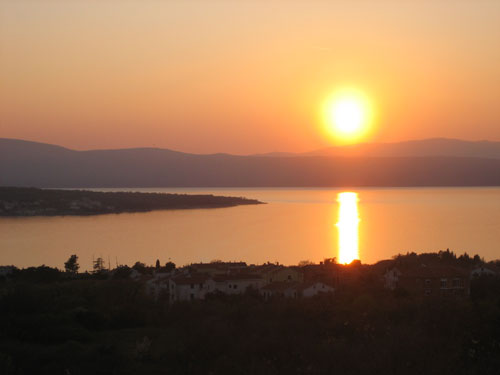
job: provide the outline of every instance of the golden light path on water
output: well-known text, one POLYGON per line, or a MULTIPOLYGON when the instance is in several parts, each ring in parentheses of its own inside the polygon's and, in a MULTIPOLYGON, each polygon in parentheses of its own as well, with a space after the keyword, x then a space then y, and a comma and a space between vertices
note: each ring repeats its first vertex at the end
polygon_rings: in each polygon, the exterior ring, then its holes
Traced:
POLYGON ((338 229, 338 262, 342 264, 349 264, 354 260, 359 259, 359 238, 358 229, 360 221, 358 211, 358 194, 353 192, 343 192, 338 194, 337 199, 339 204, 338 217, 338 221, 336 225, 338 229))

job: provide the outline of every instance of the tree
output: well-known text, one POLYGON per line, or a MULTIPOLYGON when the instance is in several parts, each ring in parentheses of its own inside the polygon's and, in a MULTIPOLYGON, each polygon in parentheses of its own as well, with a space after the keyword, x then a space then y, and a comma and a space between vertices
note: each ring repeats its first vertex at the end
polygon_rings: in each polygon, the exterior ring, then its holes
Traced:
POLYGON ((335 257, 331 257, 333 258, 325 258, 324 260, 324 264, 326 265, 337 264, 337 258, 335 257))
POLYGON ((301 267, 309 265, 313 265, 314 263, 312 261, 308 260, 301 260, 303 261, 299 261, 298 266, 301 267))
POLYGON ((77 274, 80 267, 78 263, 78 256, 76 255, 71 255, 68 260, 64 263, 66 273, 67 272, 68 273, 77 274))
POLYGON ((93 270, 95 274, 100 273, 104 271, 105 267, 105 266, 103 258, 99 257, 97 259, 93 261, 93 270))
POLYGON ((141 262, 137 261, 131 268, 142 274, 146 274, 147 272, 147 268, 145 264, 141 262))
POLYGON ((156 270, 159 270, 161 266, 160 267, 160 262, 158 258, 156 261, 156 265, 155 266, 156 270))
POLYGON ((477 253, 475 256, 474 254, 473 260, 475 264, 479 264, 481 263, 481 259, 479 255, 477 253))
POLYGON ((114 271, 113 278, 116 279, 126 279, 130 277, 131 270, 132 269, 125 265, 117 267, 114 271))
POLYGON ((165 270, 166 272, 170 272, 174 270, 175 270, 176 266, 173 262, 170 261, 165 264, 165 270))
POLYGON ((60 280, 61 272, 56 268, 52 268, 44 265, 37 267, 31 267, 21 270, 18 276, 21 279, 26 281, 38 283, 39 282, 54 282, 60 280))

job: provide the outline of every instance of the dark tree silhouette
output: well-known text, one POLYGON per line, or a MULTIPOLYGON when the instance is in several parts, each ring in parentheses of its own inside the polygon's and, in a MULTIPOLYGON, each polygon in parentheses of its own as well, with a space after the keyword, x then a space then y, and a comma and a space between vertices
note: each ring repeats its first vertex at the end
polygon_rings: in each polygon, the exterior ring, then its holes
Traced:
POLYGON ((142 274, 146 274, 147 272, 147 268, 145 264, 141 262, 137 261, 131 268, 142 274))
POLYGON ((170 261, 165 264, 165 270, 166 272, 170 272, 174 270, 176 267, 175 263, 174 263, 170 261))
POLYGON ((115 269, 114 272, 113 278, 116 279, 125 279, 129 278, 131 272, 131 268, 127 267, 129 266, 123 265, 125 266, 120 266, 115 269))
POLYGON ((104 271, 105 267, 104 261, 102 257, 98 257, 93 263, 93 269, 94 273, 100 273, 104 271))
POLYGON ((80 267, 78 263, 78 256, 74 254, 75 255, 71 255, 69 259, 64 263, 65 269, 66 272, 74 274, 78 273, 78 271, 80 267))

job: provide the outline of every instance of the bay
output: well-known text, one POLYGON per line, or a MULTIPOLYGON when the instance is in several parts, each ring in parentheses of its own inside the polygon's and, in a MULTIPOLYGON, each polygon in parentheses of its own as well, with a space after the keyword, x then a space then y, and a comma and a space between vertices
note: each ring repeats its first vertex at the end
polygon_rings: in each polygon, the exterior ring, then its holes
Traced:
POLYGON ((261 205, 211 209, 171 210, 91 216, 0 218, 0 265, 12 264, 19 267, 36 266, 43 264, 62 268, 65 260, 73 253, 79 256, 82 269, 90 269, 93 258, 102 257, 113 267, 117 264, 132 264, 138 260, 152 265, 159 258, 162 264, 170 260, 179 265, 216 260, 261 263, 268 261, 294 265, 303 260, 318 262, 325 258, 339 257, 339 206, 338 197, 341 192, 353 192, 357 194, 359 223, 356 233, 360 259, 364 263, 373 263, 407 251, 426 252, 448 249, 461 253, 478 254, 488 260, 500 258, 500 188, 404 188, 324 189, 278 188, 134 188, 130 189, 93 189, 103 191, 127 191, 210 194, 254 198, 268 203, 261 205))

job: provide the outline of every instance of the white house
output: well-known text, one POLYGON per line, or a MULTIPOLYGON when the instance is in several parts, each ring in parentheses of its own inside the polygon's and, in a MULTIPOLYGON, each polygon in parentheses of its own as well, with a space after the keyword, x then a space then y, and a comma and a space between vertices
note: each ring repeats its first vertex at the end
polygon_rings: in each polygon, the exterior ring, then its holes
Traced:
POLYGON ((268 284, 264 286, 260 289, 260 294, 267 299, 276 297, 295 298, 299 297, 298 290, 298 284, 293 282, 286 282, 280 281, 282 282, 275 282, 268 284))
POLYGON ((163 294, 168 295, 170 292, 170 275, 155 275, 154 277, 146 281, 147 292, 152 295, 157 299, 163 294))
POLYGON ((397 287, 399 280, 399 279, 402 274, 402 272, 397 268, 393 268, 391 269, 386 271, 384 275, 383 274, 384 282, 384 286, 386 289, 393 290, 397 287))
POLYGON ((306 298, 315 296, 321 293, 330 293, 334 292, 334 288, 328 285, 321 282, 313 282, 311 283, 303 284, 299 286, 300 295, 306 298))
POLYGON ((169 288, 170 300, 171 302, 178 301, 185 301, 205 299, 205 296, 216 291, 216 283, 212 278, 206 275, 190 275, 186 276, 182 275, 180 276, 169 278, 169 288))
POLYGON ((261 288, 260 293, 267 299, 274 297, 295 298, 303 297, 308 298, 315 296, 321 293, 329 293, 334 292, 334 288, 320 281, 316 281, 308 283, 278 282, 269 284, 261 288))
POLYGON ((471 278, 474 278, 483 276, 496 277, 500 276, 499 272, 495 269, 494 268, 487 265, 483 265, 481 266, 476 268, 471 271, 471 278))
POLYGON ((235 274, 231 275, 222 275, 214 276, 215 285, 216 291, 227 294, 241 294, 245 292, 248 288, 260 289, 264 284, 264 280, 261 276, 257 275, 245 274, 235 274))

